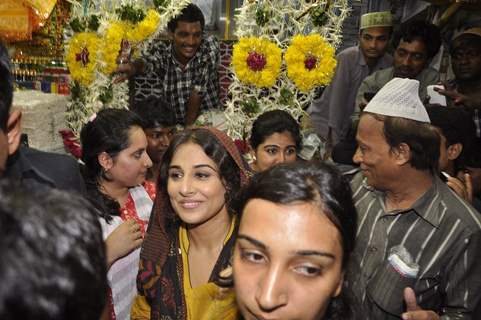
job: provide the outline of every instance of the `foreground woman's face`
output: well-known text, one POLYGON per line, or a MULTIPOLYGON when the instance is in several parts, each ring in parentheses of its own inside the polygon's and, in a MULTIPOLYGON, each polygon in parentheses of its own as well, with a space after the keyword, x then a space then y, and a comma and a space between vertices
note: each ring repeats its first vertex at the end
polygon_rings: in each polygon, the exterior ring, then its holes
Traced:
POLYGON ((280 205, 260 199, 251 199, 244 209, 239 229, 239 235, 235 248, 233 266, 235 290, 240 310, 245 319, 296 319, 303 320, 320 319, 324 314, 331 298, 340 294, 342 283, 342 249, 339 231, 321 211, 318 206, 308 203, 299 203, 287 205, 280 205))

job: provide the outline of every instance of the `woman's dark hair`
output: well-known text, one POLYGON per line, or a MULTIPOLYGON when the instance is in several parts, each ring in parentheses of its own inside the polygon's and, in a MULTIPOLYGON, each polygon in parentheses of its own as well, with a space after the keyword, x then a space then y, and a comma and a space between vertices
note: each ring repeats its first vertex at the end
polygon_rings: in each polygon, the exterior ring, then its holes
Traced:
POLYGON ((281 110, 271 110, 273 111, 268 111, 260 115, 253 123, 250 138, 250 145, 254 150, 270 136, 275 133, 289 132, 292 136, 294 140, 298 151, 302 148, 302 138, 300 132, 299 124, 297 122, 288 112, 281 110))
POLYGON ((179 15, 169 21, 167 27, 170 32, 174 33, 177 27, 177 23, 180 21, 191 23, 200 22, 202 31, 204 29, 205 23, 205 19, 203 13, 197 5, 190 3, 181 11, 179 15))
POLYGON ((113 199, 100 191, 100 179, 109 180, 98 160, 98 156, 105 151, 112 159, 130 145, 129 136, 129 130, 133 127, 137 127, 142 128, 142 120, 133 112, 123 109, 104 109, 98 113, 94 119, 85 124, 81 131, 80 137, 82 148, 82 160, 85 165, 84 176, 87 187, 88 198, 100 211, 101 216, 109 223, 112 216, 118 216, 120 205, 113 199))
MULTIPOLYGON (((344 271, 347 266, 350 256, 354 248, 357 224, 357 216, 352 197, 352 193, 349 183, 334 166, 318 162, 297 162, 279 164, 265 171, 256 174, 250 182, 241 192, 239 202, 239 213, 241 214, 248 202, 253 199, 260 199, 279 204, 290 204, 298 202, 306 202, 316 204, 331 222, 336 226, 341 236, 341 243, 343 252, 342 267, 344 271)), ((351 312, 347 302, 347 292, 344 288, 340 296, 332 300, 326 313, 325 319, 348 319, 351 312)))
POLYGON ((409 119, 381 115, 365 112, 363 114, 369 114, 377 120, 384 122, 383 134, 391 150, 398 147, 402 142, 409 146, 411 154, 410 164, 414 168, 420 170, 427 170, 434 174, 438 171, 440 150, 440 138, 439 134, 433 126, 428 123, 424 123, 409 119))
POLYGON ((438 52, 442 42, 441 38, 441 34, 439 28, 433 24, 425 21, 419 20, 414 20, 414 21, 403 24, 398 32, 395 32, 392 40, 394 48, 397 48, 401 40, 407 42, 411 42, 415 40, 422 41, 426 47, 427 55, 428 60, 433 58, 438 52))
MULTIPOLYGON (((208 157, 218 166, 220 178, 226 189, 226 202, 229 213, 235 213, 234 201, 241 186, 241 172, 239 167, 221 142, 217 139, 215 135, 207 129, 203 128, 196 128, 183 131, 175 135, 169 146, 163 156, 158 181, 158 188, 161 195, 162 199, 168 199, 167 188, 169 168, 173 157, 177 149, 182 145, 188 143, 193 143, 199 145, 208 157)), ((173 209, 169 201, 163 201, 164 211, 174 213, 173 209)), ((176 215, 166 217, 171 221, 176 221, 176 215)))
POLYGON ((324 163, 312 162, 296 162, 277 165, 265 171, 256 174, 251 181, 242 191, 239 200, 239 212, 242 212, 244 208, 251 199, 261 199, 278 204, 290 204, 296 202, 306 202, 313 203, 319 206, 329 219, 337 228, 341 235, 343 251, 343 268, 347 265, 349 256, 353 249, 356 229, 356 211, 353 203, 351 189, 348 182, 335 167, 324 163))

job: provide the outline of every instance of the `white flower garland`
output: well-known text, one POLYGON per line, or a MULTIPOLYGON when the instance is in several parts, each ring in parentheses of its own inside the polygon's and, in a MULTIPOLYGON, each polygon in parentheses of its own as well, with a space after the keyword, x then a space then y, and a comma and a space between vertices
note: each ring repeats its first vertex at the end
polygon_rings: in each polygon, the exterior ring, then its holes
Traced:
MULTIPOLYGON (((126 82, 113 84, 110 75, 104 74, 101 70, 106 64, 99 52, 97 55, 98 67, 94 72, 94 76, 95 80, 87 87, 79 86, 80 98, 75 99, 71 99, 67 106, 67 122, 70 128, 78 135, 82 127, 88 120, 91 115, 103 108, 128 108, 129 102, 128 84, 126 82), (112 97, 106 105, 101 101, 100 96, 108 87, 112 87, 112 97)), ((137 8, 141 8, 145 13, 149 8, 142 1, 128 0, 90 0, 89 10, 95 9, 92 13, 100 17, 99 21, 100 25, 97 31, 98 37, 104 37, 107 30, 112 22, 119 21, 115 10, 126 5, 131 5, 137 8)), ((171 0, 166 2, 165 6, 160 14, 160 21, 155 32, 139 45, 136 52, 137 54, 149 47, 154 40, 164 31, 169 21, 180 13, 192 0, 171 0)), ((76 18, 81 19, 84 17, 84 9, 79 1, 72 1, 71 20, 76 18)), ((74 33, 68 30, 65 35, 67 45, 66 49, 68 52, 68 41, 74 33)))
MULTIPOLYGON (((243 6, 239 8, 236 16, 237 28, 235 35, 239 37, 264 37, 274 42, 284 51, 289 46, 291 38, 295 35, 302 34, 318 33, 326 39, 336 49, 342 41, 342 23, 351 11, 347 0, 320 0, 316 1, 296 0, 245 0, 243 6), (311 14, 315 8, 325 8, 325 22, 318 26, 314 25, 311 14)), ((280 77, 273 87, 266 89, 261 89, 241 83, 232 70, 233 81, 229 88, 229 99, 226 107, 225 114, 228 134, 235 139, 245 139, 250 132, 252 124, 259 114, 269 110, 278 109, 287 111, 294 117, 298 119, 307 114, 304 110, 313 98, 314 90, 306 94, 300 92, 294 83, 287 77, 285 64, 283 65, 280 77), (257 101, 258 109, 253 111, 245 110, 245 101, 257 101)))
MULTIPOLYGON (((235 35, 239 37, 255 36, 260 37, 265 37, 274 42, 285 52, 293 35, 317 32, 336 48, 342 40, 342 24, 350 11, 347 0, 320 0, 316 1, 298 0, 245 0, 243 5, 236 14, 237 28, 235 35), (319 26, 313 25, 310 13, 317 5, 327 9, 325 15, 325 22, 319 26), (259 14, 259 8, 267 12, 264 26, 260 25, 255 21, 259 14)), ((268 89, 261 89, 243 84, 233 74, 233 81, 229 88, 230 98, 227 102, 224 114, 226 119, 226 131, 233 139, 244 139, 251 129, 252 122, 259 114, 269 110, 279 109, 288 111, 297 119, 305 115, 304 109, 313 98, 313 91, 306 94, 300 93, 297 87, 286 75, 285 65, 283 65, 277 84, 268 89), (242 107, 246 101, 257 101, 258 109, 247 113, 242 107)), ((99 71, 106 65, 101 56, 97 55, 99 68, 95 70, 95 80, 87 87, 79 87, 80 99, 73 99, 67 106, 67 121, 72 130, 78 134, 80 130, 91 114, 104 107, 127 108, 129 99, 127 83, 113 84, 110 76, 99 71), (108 87, 112 88, 112 97, 107 105, 102 102, 100 96, 108 87)), ((142 6, 144 12, 149 8, 134 0, 91 0, 90 8, 94 8, 94 14, 100 17, 100 25, 97 31, 98 36, 103 37, 110 24, 118 20, 115 10, 125 5, 142 6)), ((167 2, 160 15, 160 22, 155 32, 145 41, 138 46, 137 53, 147 50, 151 44, 165 29, 167 23, 192 1, 188 0, 172 0, 167 2)), ((84 9, 79 1, 72 1, 71 19, 84 17, 84 9)), ((66 44, 73 33, 66 31, 66 44)))

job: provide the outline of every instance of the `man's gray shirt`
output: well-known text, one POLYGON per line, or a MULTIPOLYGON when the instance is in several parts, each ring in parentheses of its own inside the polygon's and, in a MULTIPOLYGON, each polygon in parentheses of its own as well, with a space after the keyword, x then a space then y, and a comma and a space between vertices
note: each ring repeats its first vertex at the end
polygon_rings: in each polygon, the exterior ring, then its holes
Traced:
POLYGON ((403 291, 406 286, 414 289, 418 303, 424 310, 432 310, 441 315, 441 319, 479 319, 471 313, 481 298, 481 223, 479 213, 457 195, 437 177, 433 177, 433 185, 409 209, 388 211, 385 206, 385 194, 367 185, 362 173, 358 173, 351 182, 355 204, 358 214, 358 229, 356 239, 356 247, 352 256, 348 274, 349 285, 358 301, 364 306, 368 315, 365 319, 398 319, 405 310, 403 291))
POLYGON ((392 57, 387 54, 380 58, 375 66, 370 70, 359 47, 350 47, 340 52, 337 56, 337 65, 335 74, 330 85, 324 91, 320 98, 313 100, 308 111, 317 134, 323 139, 327 139, 330 127, 334 144, 342 139, 347 133, 351 122, 350 118, 354 110, 356 94, 361 83, 370 73, 392 66, 392 57))

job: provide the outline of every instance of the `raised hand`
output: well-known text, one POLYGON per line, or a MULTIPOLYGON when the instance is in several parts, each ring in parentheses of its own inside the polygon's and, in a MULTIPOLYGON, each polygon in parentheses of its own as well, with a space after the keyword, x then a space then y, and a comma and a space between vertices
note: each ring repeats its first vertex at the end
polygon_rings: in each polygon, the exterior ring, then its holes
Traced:
POLYGON ((129 62, 130 63, 124 63, 118 64, 118 66, 114 73, 116 74, 115 79, 114 77, 113 83, 119 83, 124 81, 135 74, 135 67, 133 63, 129 62))
POLYGON ((122 257, 128 254, 141 246, 143 240, 141 231, 140 226, 135 220, 131 219, 124 222, 120 225, 109 235, 105 241, 106 245, 107 257, 107 262, 108 268, 117 260, 122 257))
POLYGON ((465 95, 460 93, 455 89, 443 89, 435 87, 434 90, 443 95, 452 99, 455 105, 463 105, 470 108, 475 108, 480 106, 481 104, 480 98, 478 96, 477 98, 465 95))
POLYGON ((404 290, 404 298, 406 305, 406 311, 402 315, 402 320, 438 320, 441 318, 434 311, 428 310, 423 310, 417 303, 415 293, 412 288, 406 287, 404 290))
POLYGON ((473 200, 473 189, 471 176, 467 173, 462 172, 457 175, 457 177, 450 177, 452 176, 447 177, 447 185, 457 194, 462 198, 471 204, 473 200))

